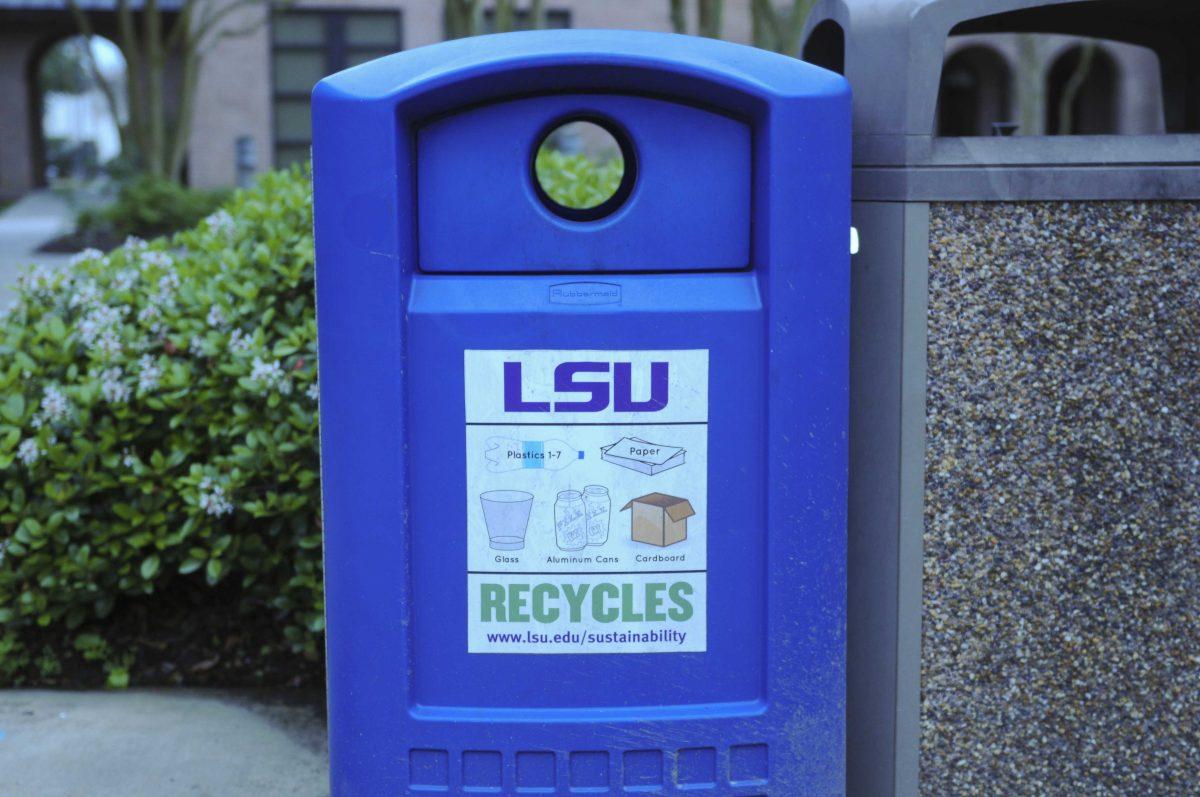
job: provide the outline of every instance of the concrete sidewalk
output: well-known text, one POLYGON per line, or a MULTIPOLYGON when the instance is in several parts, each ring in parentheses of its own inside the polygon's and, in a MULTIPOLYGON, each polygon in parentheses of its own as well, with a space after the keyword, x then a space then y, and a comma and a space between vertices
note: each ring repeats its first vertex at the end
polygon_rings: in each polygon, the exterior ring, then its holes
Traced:
POLYGON ((0 213, 0 303, 7 303, 11 295, 11 287, 23 269, 30 264, 43 264, 53 267, 64 265, 72 255, 40 253, 36 251, 39 246, 70 231, 73 227, 73 215, 65 199, 49 190, 43 189, 29 193, 0 213))
POLYGON ((114 692, 0 691, 0 795, 36 795, 43 797, 161 797, 168 794, 195 797, 320 797, 329 793, 327 779, 328 762, 324 724, 316 709, 261 695, 221 690, 162 689, 114 692))

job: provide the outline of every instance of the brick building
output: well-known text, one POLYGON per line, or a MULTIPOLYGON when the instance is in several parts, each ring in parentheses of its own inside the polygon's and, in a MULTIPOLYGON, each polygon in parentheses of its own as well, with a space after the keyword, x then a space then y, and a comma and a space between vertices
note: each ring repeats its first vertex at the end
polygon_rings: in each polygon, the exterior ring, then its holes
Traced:
MULTIPOLYGON (((299 0, 271 13, 250 5, 231 13, 222 23, 229 29, 250 32, 221 40, 203 60, 186 168, 187 180, 195 186, 231 185, 237 181, 239 151, 245 168, 264 169, 306 158, 310 134, 307 94, 319 77, 393 51, 429 44, 443 39, 442 0, 299 0)), ((1036 47, 1025 50, 1015 36, 955 37, 950 46, 939 115, 945 135, 987 135, 1012 122, 1020 133, 1054 132, 1056 103, 1081 43, 1068 37, 1040 36, 1036 47)), ((40 63, 55 44, 78 33, 64 0, 0 0, 0 94, 6 106, 0 117, 0 198, 17 196, 45 182, 47 160, 42 124, 43 104, 37 78, 40 63)), ((1162 127, 1155 57, 1148 50, 1104 41, 1094 57, 1091 76, 1078 96, 1075 132, 1154 132, 1162 127)), ((668 0, 552 0, 546 4, 549 26, 671 30, 668 0)), ((723 36, 731 41, 751 41, 750 0, 725 0, 723 36)), ((115 38, 115 0, 79 0, 88 11, 98 35, 115 38)), ((159 7, 169 14, 177 13, 182 0, 159 0, 159 7)), ((203 3, 227 4, 238 0, 199 0, 203 3)), ((172 67, 167 80, 178 79, 172 67)))

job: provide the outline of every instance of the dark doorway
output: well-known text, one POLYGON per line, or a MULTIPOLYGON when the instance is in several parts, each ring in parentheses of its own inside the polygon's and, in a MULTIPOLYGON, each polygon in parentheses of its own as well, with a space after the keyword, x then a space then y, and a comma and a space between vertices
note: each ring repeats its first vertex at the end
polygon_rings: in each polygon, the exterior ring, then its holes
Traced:
POLYGON ((100 36, 86 37, 76 35, 61 39, 47 48, 38 59, 34 70, 37 119, 42 159, 39 181, 49 182, 62 177, 86 178, 95 176, 105 166, 121 155, 120 127, 125 113, 126 83, 126 62, 120 50, 113 42, 100 36))

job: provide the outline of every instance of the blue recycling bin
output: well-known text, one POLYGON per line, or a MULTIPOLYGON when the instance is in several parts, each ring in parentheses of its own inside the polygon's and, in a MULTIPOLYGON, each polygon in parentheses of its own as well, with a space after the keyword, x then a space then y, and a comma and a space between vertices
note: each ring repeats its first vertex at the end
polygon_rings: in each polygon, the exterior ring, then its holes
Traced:
POLYGON ((314 92, 314 167, 331 759, 334 795, 658 793, 809 796, 843 794, 849 241, 849 90, 842 77, 787 57, 704 38, 633 32, 545 31, 458 40, 393 55, 322 80, 314 92), (594 184, 577 166, 590 158, 594 184))

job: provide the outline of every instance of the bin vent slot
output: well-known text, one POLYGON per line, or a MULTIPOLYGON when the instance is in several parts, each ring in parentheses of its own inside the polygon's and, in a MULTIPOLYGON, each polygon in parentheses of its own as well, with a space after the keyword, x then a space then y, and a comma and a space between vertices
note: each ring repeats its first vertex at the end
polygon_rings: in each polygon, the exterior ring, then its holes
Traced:
POLYGON ((802 50, 802 60, 843 75, 845 74, 845 35, 842 26, 832 19, 828 19, 821 22, 814 27, 802 50))
POLYGON ((1055 4, 1000 13, 958 23, 949 34, 938 93, 936 128, 938 136, 1027 135, 1141 135, 1200 132, 1200 5, 1151 0, 1136 3, 1096 0, 1055 4))

